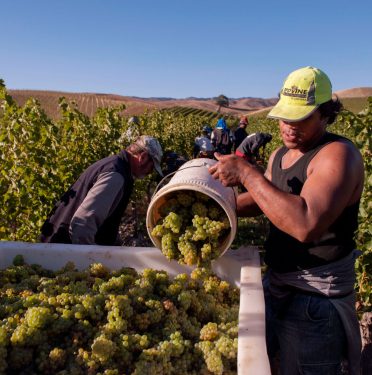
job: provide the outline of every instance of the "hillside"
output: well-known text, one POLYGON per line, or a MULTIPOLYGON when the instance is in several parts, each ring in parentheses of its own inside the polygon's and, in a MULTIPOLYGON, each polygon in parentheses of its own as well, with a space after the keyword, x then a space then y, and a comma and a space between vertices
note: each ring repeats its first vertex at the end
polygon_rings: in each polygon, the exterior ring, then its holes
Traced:
POLYGON ((362 87, 358 88, 348 89, 336 91, 335 94, 341 98, 358 98, 372 96, 372 87, 362 87))
MULTIPOLYGON (((23 105, 28 98, 32 97, 38 100, 46 112, 51 118, 55 119, 59 117, 58 104, 58 99, 63 96, 72 101, 76 102, 80 111, 91 117, 99 107, 116 106, 125 104, 126 108, 124 114, 129 116, 142 114, 145 110, 152 111, 158 109, 167 109, 181 107, 194 108, 200 110, 212 112, 216 112, 218 107, 212 98, 200 98, 192 97, 183 99, 165 98, 143 98, 100 93, 74 93, 54 91, 28 90, 8 90, 9 94, 14 98, 19 105, 23 105)), ((258 114, 264 114, 277 102, 277 98, 264 99, 260 98, 245 97, 243 98, 230 99, 229 107, 223 107, 220 111, 223 115, 230 116, 239 116, 245 114, 251 115, 258 114)), ((356 113, 362 110, 366 106, 368 96, 372 96, 372 87, 362 87, 337 91, 335 93, 341 100, 346 108, 356 113)))
MULTIPOLYGON (((127 115, 138 115, 147 110, 163 109, 177 107, 189 107, 213 112, 217 111, 218 106, 214 102, 213 98, 188 98, 184 99, 162 98, 142 98, 110 94, 90 93, 74 93, 51 91, 27 90, 8 90, 9 94, 14 98, 19 105, 23 105, 28 98, 32 97, 38 100, 48 115, 53 118, 57 118, 59 114, 58 109, 58 98, 64 97, 77 103, 79 110, 89 116, 93 115, 98 107, 117 106, 123 104, 127 105, 124 113, 127 115)), ((233 115, 237 116, 248 113, 251 111, 268 107, 274 105, 278 99, 244 98, 230 99, 230 106, 227 108, 221 108, 221 113, 228 115, 233 115)))

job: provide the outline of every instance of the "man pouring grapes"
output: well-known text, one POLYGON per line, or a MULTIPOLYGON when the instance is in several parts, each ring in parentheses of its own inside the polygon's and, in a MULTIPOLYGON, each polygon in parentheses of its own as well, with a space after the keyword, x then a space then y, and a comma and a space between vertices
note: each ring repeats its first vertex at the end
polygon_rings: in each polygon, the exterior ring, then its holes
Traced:
POLYGON ((339 374, 344 355, 348 358, 349 374, 358 374, 361 344, 358 324, 354 304, 354 264, 357 254, 353 237, 356 229, 359 203, 362 194, 364 169, 362 158, 357 148, 347 139, 327 131, 327 125, 333 123, 341 108, 340 100, 332 98, 331 82, 325 72, 313 67, 305 67, 292 72, 285 81, 280 93, 280 100, 267 116, 278 120, 281 139, 284 145, 273 152, 269 159, 267 171, 263 175, 256 166, 237 156, 214 154, 218 161, 209 172, 226 186, 241 184, 248 190, 237 197, 237 210, 239 216, 254 216, 263 214, 270 220, 270 229, 265 246, 265 261, 269 269, 264 279, 267 327, 267 348, 270 359, 279 353, 281 374, 339 374))

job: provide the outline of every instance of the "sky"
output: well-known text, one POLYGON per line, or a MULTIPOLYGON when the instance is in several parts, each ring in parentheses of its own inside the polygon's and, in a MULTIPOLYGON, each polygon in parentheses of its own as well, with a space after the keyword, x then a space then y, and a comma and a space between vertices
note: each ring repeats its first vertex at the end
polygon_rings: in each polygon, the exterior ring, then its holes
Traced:
POLYGON ((29 89, 80 92, 107 93, 143 97, 213 97, 223 94, 230 98, 249 97, 276 98, 286 76, 295 69, 310 65, 322 69, 330 77, 334 91, 351 88, 372 86, 372 1, 328 0, 297 1, 275 0, 270 1, 172 0, 0 0, 1 27, 0 77, 9 89, 29 89))

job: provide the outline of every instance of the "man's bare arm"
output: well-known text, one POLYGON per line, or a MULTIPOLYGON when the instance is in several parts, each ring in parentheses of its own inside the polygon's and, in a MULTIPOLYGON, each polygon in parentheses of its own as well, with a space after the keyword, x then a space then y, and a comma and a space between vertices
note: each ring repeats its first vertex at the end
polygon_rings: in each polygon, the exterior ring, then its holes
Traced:
MULTIPOLYGON (((240 217, 250 217, 257 216, 262 214, 262 210, 260 208, 254 200, 249 192, 241 193, 237 198, 237 215, 240 217)), ((271 169, 273 160, 277 150, 269 157, 268 165, 266 171, 264 175, 270 182, 271 180, 271 169)))
POLYGON ((221 157, 219 162, 211 172, 215 178, 219 178, 224 185, 236 184, 239 180, 247 189, 251 197, 270 221, 280 229, 302 242, 308 242, 318 239, 342 212, 344 208, 360 198, 363 180, 363 165, 361 157, 357 149, 353 145, 342 142, 334 142, 324 147, 311 162, 308 169, 308 177, 299 196, 283 192, 277 188, 264 176, 252 166, 239 160, 233 156, 221 157))

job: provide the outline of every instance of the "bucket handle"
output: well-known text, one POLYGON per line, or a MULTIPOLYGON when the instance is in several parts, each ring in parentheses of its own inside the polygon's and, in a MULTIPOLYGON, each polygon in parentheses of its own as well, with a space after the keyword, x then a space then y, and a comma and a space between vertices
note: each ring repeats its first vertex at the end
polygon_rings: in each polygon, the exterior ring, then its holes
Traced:
POLYGON ((151 200, 153 199, 154 195, 158 192, 159 188, 163 182, 165 180, 170 176, 174 175, 177 171, 173 171, 175 172, 172 172, 163 177, 157 185, 152 195, 151 200))
MULTIPOLYGON (((160 187, 164 180, 165 180, 169 177, 175 174, 178 170, 175 171, 170 173, 163 177, 157 185, 152 195, 151 200, 152 200, 155 195, 158 191, 160 187)), ((199 165, 195 165, 182 168, 182 170, 188 169, 191 168, 195 168, 208 166, 208 164, 204 162, 203 164, 199 165)), ((238 193, 236 188, 235 187, 231 187, 231 188, 233 191, 235 199, 235 202, 237 202, 237 197, 238 193)))

